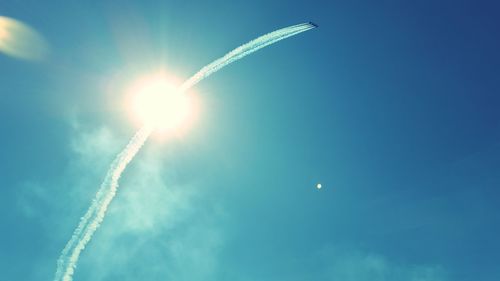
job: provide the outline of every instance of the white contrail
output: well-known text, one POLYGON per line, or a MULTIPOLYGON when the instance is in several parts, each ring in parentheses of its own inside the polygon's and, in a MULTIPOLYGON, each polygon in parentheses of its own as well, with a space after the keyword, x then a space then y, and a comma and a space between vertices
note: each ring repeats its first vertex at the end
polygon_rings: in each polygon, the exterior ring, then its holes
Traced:
POLYGON ((68 281, 72 280, 73 273, 80 254, 90 240, 93 234, 97 229, 102 221, 109 205, 116 193, 118 186, 118 181, 127 164, 131 161, 147 139, 153 128, 144 125, 134 136, 127 145, 117 156, 112 163, 98 192, 90 207, 80 222, 72 237, 63 250, 57 264, 57 268, 55 280, 61 280, 68 281))
POLYGON ((233 50, 222 57, 205 66, 181 85, 180 90, 184 91, 190 88, 205 78, 229 64, 250 54, 260 49, 284 39, 316 27, 314 24, 308 23, 303 23, 297 25, 286 27, 261 36, 233 50))
MULTIPOLYGON (((154 129, 148 126, 143 126, 134 136, 127 145, 117 156, 112 163, 91 205, 85 214, 81 219, 71 238, 64 248, 57 262, 57 267, 54 281, 71 281, 80 254, 92 237, 92 236, 102 222, 108 207, 116 193, 120 176, 128 164, 138 152, 154 129)), ((208 76, 216 72, 225 66, 258 50, 272 44, 289 37, 316 27, 313 23, 303 23, 297 25, 291 26, 263 35, 237 48, 209 64, 185 81, 179 88, 183 93, 208 76)))

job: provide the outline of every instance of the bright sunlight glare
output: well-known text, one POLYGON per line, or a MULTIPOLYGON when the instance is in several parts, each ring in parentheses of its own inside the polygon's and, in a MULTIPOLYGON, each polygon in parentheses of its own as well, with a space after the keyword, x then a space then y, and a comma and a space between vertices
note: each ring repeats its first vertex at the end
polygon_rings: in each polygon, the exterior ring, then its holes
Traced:
POLYGON ((191 101, 188 95, 179 91, 176 84, 163 75, 157 75, 139 81, 133 90, 133 99, 132 104, 134 114, 146 125, 152 126, 161 131, 178 129, 188 118, 191 115, 192 107, 191 101))

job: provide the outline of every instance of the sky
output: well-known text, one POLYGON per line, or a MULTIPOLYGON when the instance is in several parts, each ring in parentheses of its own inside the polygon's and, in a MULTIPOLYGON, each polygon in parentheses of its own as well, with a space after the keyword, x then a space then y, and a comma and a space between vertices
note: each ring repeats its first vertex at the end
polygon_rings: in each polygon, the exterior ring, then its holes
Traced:
POLYGON ((0 280, 53 280, 58 256, 93 198, 112 160, 139 128, 126 104, 127 90, 139 77, 163 70, 183 81, 208 63, 249 40, 282 27, 312 21, 320 27, 271 45, 227 67, 190 89, 198 108, 194 122, 176 136, 153 135, 124 173, 117 194, 102 225, 81 256, 74 281, 152 280, 203 281, 401 280, 422 281, 500 280, 500 239, 500 207, 498 203, 500 178, 500 69, 499 4, 489 1, 181 1, 25 1, 0 1, 0 16, 12 18, 31 27, 40 37, 29 45, 34 51, 43 38, 43 57, 17 56, 0 50, 0 253, 0 280))

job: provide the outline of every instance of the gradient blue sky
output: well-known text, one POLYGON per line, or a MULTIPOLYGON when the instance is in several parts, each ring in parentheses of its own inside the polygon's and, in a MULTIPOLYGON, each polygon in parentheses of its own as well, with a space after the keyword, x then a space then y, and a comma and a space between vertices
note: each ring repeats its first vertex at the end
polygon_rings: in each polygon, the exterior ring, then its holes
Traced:
POLYGON ((236 1, 1 1, 0 14, 25 22, 42 34, 50 46, 50 55, 42 62, 19 60, 0 53, 0 228, 0 280, 52 280, 57 258, 94 195, 114 155, 122 149, 137 128, 123 104, 126 86, 136 78, 162 68, 182 79, 238 45, 277 28, 311 20, 321 27, 270 46, 222 70, 193 88, 200 100, 199 118, 182 137, 173 139, 151 138, 124 175, 119 192, 102 226, 83 254, 74 281, 151 280, 202 281, 402 280, 425 281, 500 280, 500 210, 499 203, 500 165, 500 68, 499 5, 491 1, 236 1), (325 186, 321 191, 314 188, 318 181, 325 186))

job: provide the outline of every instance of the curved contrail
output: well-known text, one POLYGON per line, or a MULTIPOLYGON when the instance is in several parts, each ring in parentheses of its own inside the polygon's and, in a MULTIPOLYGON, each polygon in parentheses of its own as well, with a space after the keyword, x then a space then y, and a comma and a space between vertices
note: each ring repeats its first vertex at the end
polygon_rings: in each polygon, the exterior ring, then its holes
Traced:
MULTIPOLYGON (((103 182, 89 208, 85 214, 81 219, 71 238, 64 248, 57 262, 57 267, 54 281, 71 281, 77 263, 81 252, 92 237, 92 236, 102 222, 108 207, 116 193, 120 176, 128 164, 134 157, 148 138, 154 128, 149 126, 143 126, 134 136, 123 150, 119 153, 110 166, 103 182)), ((180 87, 180 91, 184 92, 191 88, 202 80, 229 64, 250 54, 260 49, 284 39, 316 27, 316 25, 309 23, 303 23, 297 25, 286 27, 261 36, 237 48, 218 59, 207 65, 183 83, 180 87)))
POLYGON ((250 54, 260 49, 279 41, 316 27, 316 25, 309 23, 304 23, 287 27, 261 36, 233 50, 222 57, 205 66, 181 85, 180 90, 184 91, 190 88, 205 78, 229 64, 250 54))

